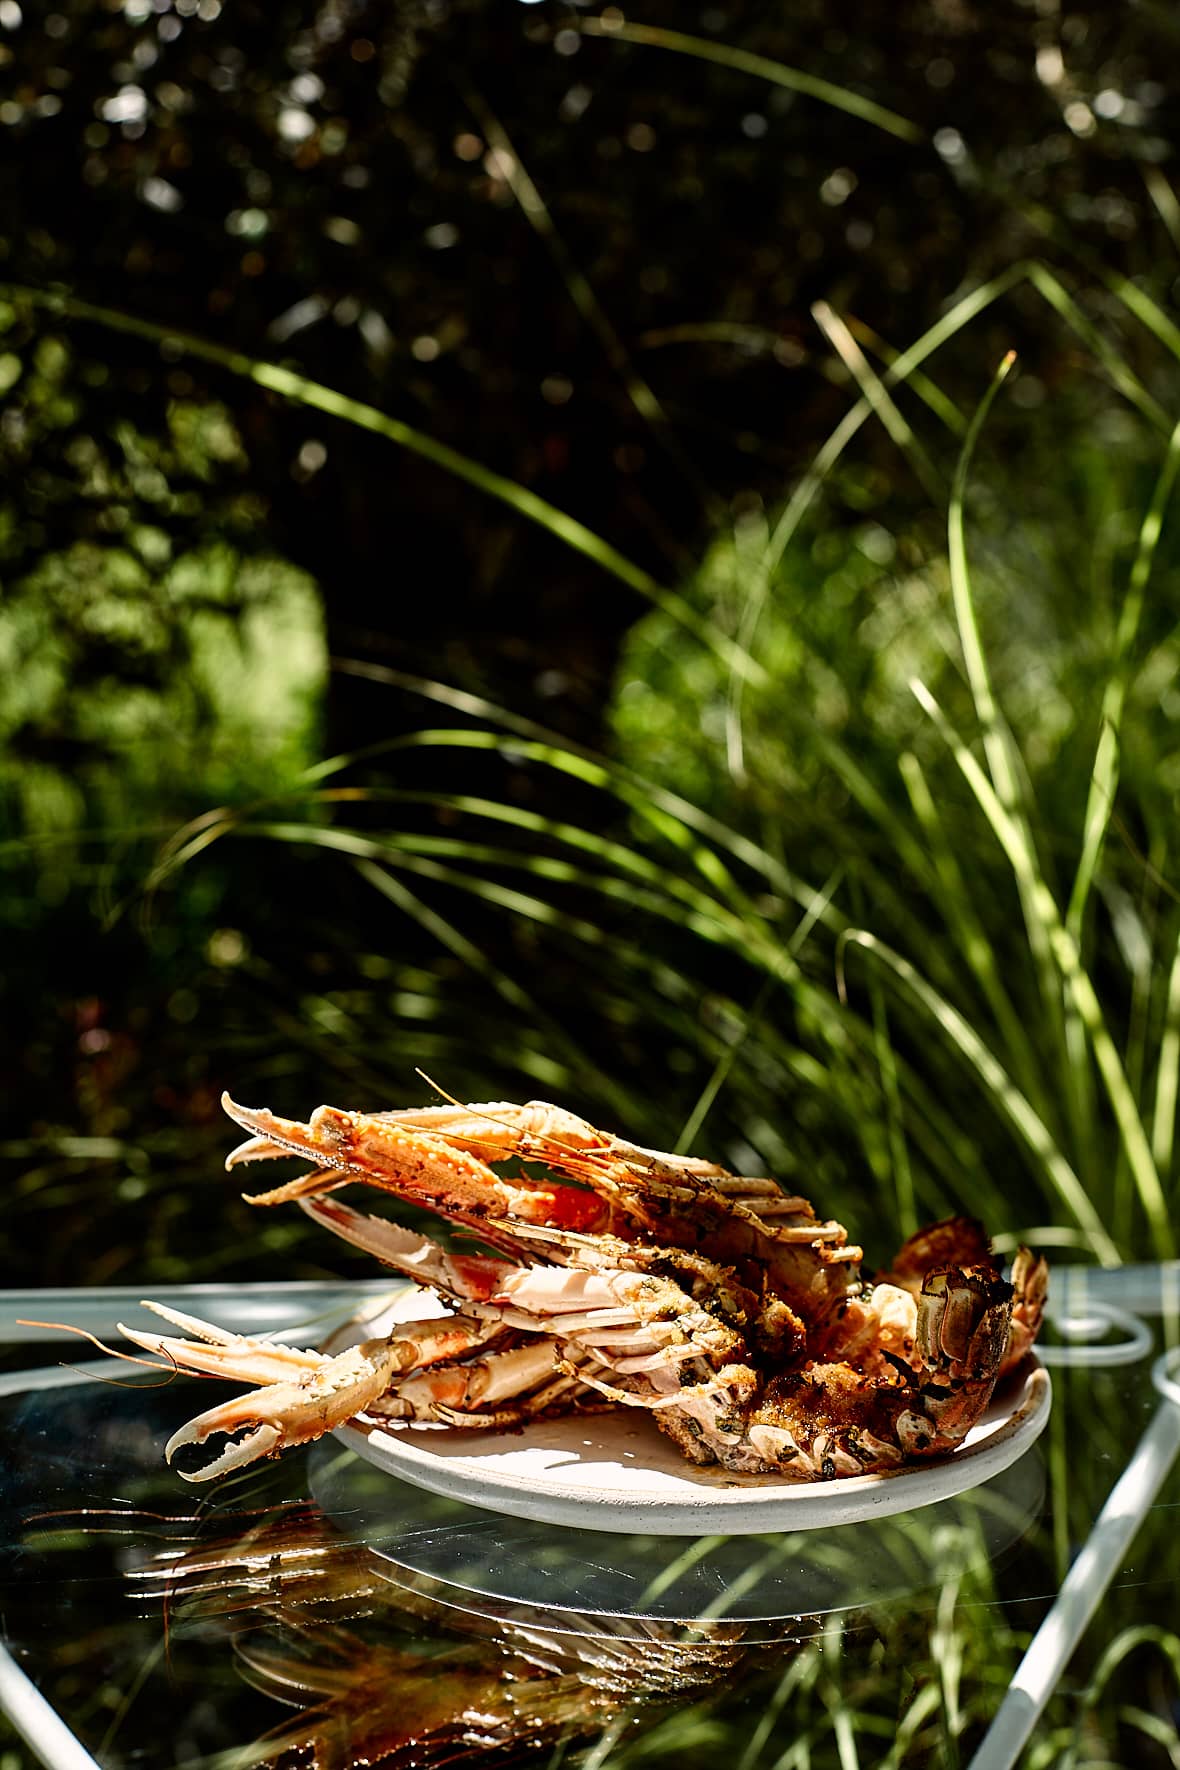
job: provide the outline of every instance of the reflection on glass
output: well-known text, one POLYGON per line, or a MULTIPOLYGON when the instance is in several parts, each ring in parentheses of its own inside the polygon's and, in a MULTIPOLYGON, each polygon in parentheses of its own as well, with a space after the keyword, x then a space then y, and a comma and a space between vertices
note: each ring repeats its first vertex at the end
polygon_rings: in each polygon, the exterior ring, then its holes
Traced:
POLYGON ((230 1637, 239 1672, 257 1690, 299 1712, 231 1759, 238 1766, 278 1765, 289 1758, 334 1766, 462 1762, 494 1749, 537 1747, 598 1734, 625 1711, 631 1723, 653 1718, 670 1703, 731 1675, 744 1659, 743 1625, 728 1623, 705 1628, 566 1611, 557 1630, 540 1608, 497 1617, 440 1603, 426 1591, 390 1580, 380 1554, 343 1536, 311 1506, 298 1505, 239 1518, 230 1536, 196 1530, 189 1546, 159 1551, 129 1573, 139 1593, 157 1603, 178 1636, 216 1624, 230 1637))
MULTIPOLYGON (((628 1742, 721 1687, 731 1702, 745 1675, 788 1664, 793 1647, 842 1626, 835 1614, 924 1586, 953 1584, 1020 1538, 1042 1493, 1039 1465, 1030 1458, 1000 1484, 923 1511, 841 1529, 760 1538, 630 1539, 504 1518, 401 1486, 344 1452, 325 1446, 312 1471, 322 1507, 302 1500, 243 1509, 251 1483, 197 1515, 154 1518, 169 1527, 164 1546, 145 1533, 128 1535, 123 1572, 137 1600, 159 1615, 170 1660, 222 1640, 243 1683, 294 1713, 249 1743, 209 1761, 223 1770, 302 1764, 338 1768, 469 1762, 486 1753, 525 1754, 626 1731, 628 1742)), ((92 1515, 34 1521, 46 1540, 121 1532, 143 1515, 92 1515)))

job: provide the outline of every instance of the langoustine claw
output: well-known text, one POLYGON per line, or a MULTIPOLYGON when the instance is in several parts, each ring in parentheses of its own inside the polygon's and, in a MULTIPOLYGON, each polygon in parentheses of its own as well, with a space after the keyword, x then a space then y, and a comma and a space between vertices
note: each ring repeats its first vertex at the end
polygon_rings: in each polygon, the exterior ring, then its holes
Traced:
POLYGON ((401 1375, 465 1355, 503 1332, 497 1323, 448 1318, 408 1324, 386 1339, 368 1341, 334 1356, 266 1340, 230 1334, 196 1318, 150 1302, 143 1305, 193 1337, 183 1339, 118 1324, 122 1336, 183 1370, 263 1385, 245 1395, 207 1410, 173 1433, 165 1448, 166 1461, 186 1445, 201 1445, 215 1435, 231 1440, 214 1460, 184 1473, 187 1480, 203 1481, 322 1435, 373 1408, 401 1375))
POLYGON ((128 1331, 128 1338, 181 1367, 262 1385, 249 1395, 209 1410, 175 1435, 167 1452, 225 1433, 228 1446, 188 1479, 204 1479, 355 1420, 442 1420, 474 1426, 521 1425, 543 1413, 610 1404, 644 1408, 691 1460, 806 1480, 877 1470, 954 1449, 986 1408, 998 1374, 1029 1351, 1044 1302, 1045 1264, 1021 1249, 1008 1285, 980 1226, 965 1218, 931 1226, 908 1241, 877 1285, 865 1286, 844 1230, 766 1178, 733 1175, 712 1162, 643 1149, 547 1103, 456 1105, 366 1115, 321 1105, 304 1124, 224 1097, 225 1110, 249 1135, 227 1167, 298 1154, 314 1164, 310 1173, 249 1199, 263 1207, 297 1200, 311 1218, 436 1293, 453 1313, 439 1320, 400 1324, 390 1334, 334 1356, 239 1339, 191 1319, 169 1316, 194 1339, 128 1331), (334 1195, 356 1182, 433 1211, 493 1251, 459 1253, 386 1219, 360 1214, 334 1195), (542 1167, 545 1177, 505 1175, 512 1158, 542 1167))

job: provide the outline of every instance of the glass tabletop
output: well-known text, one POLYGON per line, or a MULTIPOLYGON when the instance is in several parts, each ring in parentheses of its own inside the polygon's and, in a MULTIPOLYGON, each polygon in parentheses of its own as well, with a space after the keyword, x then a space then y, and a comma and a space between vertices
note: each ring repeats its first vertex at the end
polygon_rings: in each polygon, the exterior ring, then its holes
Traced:
MULTIPOLYGON (((1176 1763, 1177 1639, 1171 1551, 1176 1495, 1169 1478, 1180 1444, 1180 1390, 1168 1350, 1177 1277, 1171 1268, 1127 1268, 1060 1283, 1042 1355, 1054 1378, 1052 1415, 1041 1439, 996 1477, 915 1510, 827 1527, 699 1538, 574 1528, 513 1517, 412 1485, 331 1438, 202 1487, 185 1484, 162 1460, 166 1437, 202 1405, 196 1384, 101 1362, 61 1368, 61 1347, 17 1345, 0 1380, 0 1704, 34 1763, 85 1767, 397 1766, 497 1762, 605 1766, 733 1762, 743 1770, 969 1763, 981 1770, 1017 1763, 1176 1763)), ((105 1334, 127 1299, 96 1292, 3 1300, 4 1337, 34 1339, 15 1316, 78 1320, 105 1334)), ((355 1307, 357 1296, 239 1287, 218 1301, 246 1326, 355 1307)))

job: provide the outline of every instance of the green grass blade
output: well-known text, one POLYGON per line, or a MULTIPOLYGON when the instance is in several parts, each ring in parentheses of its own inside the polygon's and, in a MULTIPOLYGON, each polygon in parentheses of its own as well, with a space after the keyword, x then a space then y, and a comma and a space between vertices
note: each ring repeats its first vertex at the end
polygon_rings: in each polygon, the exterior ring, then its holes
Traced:
POLYGON ((750 351, 771 354, 782 341, 782 333, 769 327, 733 320, 722 319, 687 322, 648 329, 639 335, 637 343, 644 350, 699 343, 727 344, 750 351))
POLYGON ((969 684, 978 717, 992 781, 1006 810, 1013 815, 1019 804, 1019 790, 1007 734, 1002 725, 992 689, 972 596, 965 538, 965 505, 967 481, 974 450, 992 404, 1015 362, 1015 352, 1007 353, 972 418, 958 458, 952 486, 948 518, 948 549, 952 597, 969 684))
MULTIPOLYGON (((1180 460, 1180 421, 1171 430, 1165 456, 1137 540, 1136 554, 1116 634, 1116 662, 1125 669, 1138 633, 1145 594, 1163 524, 1165 512, 1172 493, 1180 460)), ((1125 680, 1119 685, 1125 694, 1125 680)), ((1121 713, 1122 700, 1120 694, 1119 707, 1121 713)))
POLYGON ((525 920, 562 926, 572 938, 601 945, 602 932, 596 925, 486 876, 487 867, 522 870, 537 879, 575 887, 670 922, 710 943, 764 965, 776 963, 779 951, 757 928, 697 894, 693 908, 687 908, 683 896, 646 891, 630 880, 588 874, 566 861, 454 838, 392 834, 378 836, 309 824, 258 823, 241 826, 240 833, 292 844, 318 847, 412 871, 448 884, 456 884, 525 920), (442 864, 447 861, 468 861, 476 871, 470 876, 442 864))
POLYGON ((1172 431, 1165 457, 1139 532, 1135 557, 1115 636, 1115 653, 1104 689, 1099 739, 1084 813, 1082 850, 1065 922, 1076 940, 1080 941, 1086 904, 1103 849, 1118 783, 1119 734, 1131 672, 1131 655, 1139 629, 1145 592, 1180 460, 1180 423, 1172 431))
POLYGON ((1123 357, 1108 343, 1099 330, 1087 317, 1051 270, 1041 262, 1035 261, 1029 265, 1029 280, 1049 306, 1071 326, 1106 372, 1112 384, 1153 426, 1167 433, 1171 428, 1171 422, 1165 410, 1132 372, 1123 357))
POLYGON ((959 1594, 959 1580, 947 1578, 941 1586, 930 1635, 930 1653, 937 1670, 941 1697, 942 1725, 945 1755, 948 1762, 954 1762, 956 1751, 955 1745, 962 1728, 960 1693, 963 1663, 963 1634, 955 1626, 955 1607, 959 1594))
MULTIPOLYGON (((336 663, 337 671, 398 687, 467 716, 495 724, 538 746, 537 758, 583 782, 614 795, 659 834, 693 859, 719 890, 734 885, 719 857, 722 852, 766 881, 772 890, 805 909, 815 897, 814 888, 800 882, 773 852, 658 783, 563 739, 545 728, 477 695, 382 665, 350 660, 336 663), (704 845, 714 843, 717 853, 704 845)), ((470 747, 508 750, 511 746, 496 732, 458 732, 441 734, 446 740, 470 747)), ((308 784, 351 766, 354 757, 334 757, 303 775, 308 784)), ((416 734, 410 739, 396 738, 371 747, 362 754, 369 757, 427 739, 431 734, 416 734)))
POLYGON ((910 831, 892 803, 870 778, 848 747, 821 733, 816 736, 817 748, 847 789, 851 797, 888 836, 892 852, 917 883, 925 889, 932 887, 934 875, 929 856, 910 831))
POLYGON ((894 1192, 896 1222, 904 1238, 912 1234, 920 1227, 915 1201, 914 1179, 909 1157, 896 1057, 889 1034, 888 1017, 883 993, 873 978, 870 988, 870 996, 874 1042, 886 1111, 886 1123, 891 1175, 894 1192))
POLYGON ((1180 203, 1172 186, 1161 167, 1150 161, 1138 160, 1137 165, 1149 195, 1175 247, 1180 251, 1180 203))
MULTIPOLYGON (((805 1089, 825 1095, 841 1118, 860 1133, 877 1103, 860 1097, 861 1082, 841 1054, 846 1050, 866 1064, 873 1056, 873 1031, 854 1016, 837 1015, 831 997, 798 972, 797 955, 815 927, 843 925, 831 916, 830 887, 805 898, 806 911, 788 940, 777 926, 782 910, 768 912, 748 900, 720 902, 705 889, 656 865, 653 873, 627 867, 604 879, 585 870, 581 833, 570 860, 504 849, 462 839, 345 830, 314 822, 286 824, 255 819, 235 821, 236 832, 315 847, 473 893, 506 913, 524 915, 568 947, 575 940, 590 954, 601 949, 602 936, 595 923, 566 916, 559 906, 486 880, 489 867, 522 867, 535 880, 595 893, 605 902, 643 911, 724 950, 774 983, 786 982, 801 1014, 824 1043, 823 1057, 789 1044, 772 1028, 759 1029, 759 1048, 805 1089), (438 862, 454 862, 475 872, 474 879, 438 862)), ((924 1193, 939 1215, 954 1207, 956 1178, 972 1160, 970 1146, 959 1147, 959 1129, 914 1070, 898 1061, 898 1086, 913 1143, 944 1181, 942 1188, 924 1193)), ((612 954, 650 1014, 662 984, 649 952, 625 945, 611 935, 612 954)), ((331 789, 317 796, 316 803, 389 797, 438 803, 437 796, 331 789)), ((696 1006, 673 1034, 689 1049, 702 1043, 696 1006)), ((733 1002, 724 1008, 722 1019, 739 1026, 749 1010, 733 1002)), ((450 927, 448 950, 467 937, 450 927)), ((727 1045, 718 1042, 716 1063, 726 1057, 727 1045)), ((499 806, 510 826, 517 814, 499 806)), ((994 1215, 999 1202, 988 1200, 994 1215)))
POLYGON ((1076 1224, 1085 1232, 1095 1253, 1103 1264, 1119 1265, 1121 1256, 1077 1174, 1058 1147, 1047 1127, 997 1059, 958 1011, 937 994, 905 958, 864 930, 850 930, 842 939, 843 946, 856 945, 872 955, 896 977, 937 1025, 1038 1162, 1041 1171, 1076 1224))
POLYGON ((862 395, 893 441, 911 465, 922 487, 935 502, 942 502, 943 486, 936 468, 908 422, 894 401, 888 387, 867 360, 845 322, 825 300, 814 303, 811 311, 816 323, 853 378, 862 395))
POLYGON ((468 88, 464 96, 490 147, 498 157, 497 170, 514 196, 523 215, 550 252, 580 316, 599 341, 608 362, 619 377, 636 412, 655 430, 667 426, 667 417, 655 393, 633 368, 618 332, 600 304, 591 284, 575 263, 554 222, 552 214, 501 122, 480 95, 468 88))
POLYGON ((170 834, 159 850, 154 864, 143 886, 143 894, 148 897, 163 884, 171 874, 179 870, 217 841, 237 827, 242 814, 230 807, 217 807, 201 815, 170 834))
POLYGON ((1080 942, 1082 938, 1086 906, 1103 849, 1117 790, 1119 767, 1119 748, 1116 724, 1106 717, 1104 709, 1083 818, 1082 845, 1065 920, 1074 939, 1080 942))
POLYGON ((1047 933, 1054 960, 1086 1032, 1120 1132, 1123 1152, 1129 1165, 1159 1257, 1171 1258, 1175 1246, 1168 1208, 1139 1111, 1116 1048, 1108 1031, 1095 988, 1082 964, 1079 948, 1061 919, 1051 893, 1037 872, 1023 832, 1009 815, 987 777, 923 684, 913 683, 914 692, 947 743, 1005 853, 1038 922, 1047 933))
POLYGON ((931 857, 916 838, 895 804, 867 775, 847 746, 820 732, 811 733, 811 741, 846 787, 852 799, 867 813, 887 839, 888 847, 881 864, 875 864, 869 845, 862 845, 856 856, 858 881, 879 912, 887 909, 893 926, 907 928, 917 946, 929 948, 930 962, 939 974, 945 987, 953 991, 962 982, 958 975, 958 953, 929 942, 928 912, 920 896, 916 898, 910 882, 917 885, 919 893, 938 896, 938 877, 931 857))
MULTIPOLYGON (((757 633, 770 597, 773 578, 786 551, 837 461, 875 408, 867 396, 863 394, 820 448, 793 490, 769 538, 761 559, 751 564, 735 642, 741 655, 752 656, 757 633)), ((742 756, 745 748, 742 727, 743 683, 749 679, 732 670, 727 697, 727 739, 731 772, 739 782, 743 775, 742 756)))
POLYGON ((1180 1734, 1175 1723, 1168 1721, 1148 1710, 1134 1704, 1121 1704, 1115 1711, 1118 1720, 1125 1726, 1139 1731, 1166 1755, 1174 1770, 1180 1770, 1180 1734))
MULTIPOLYGON (((242 826, 239 833, 335 852, 383 873, 389 896, 391 871, 408 872, 472 895, 511 915, 556 932, 565 946, 574 941, 591 952, 600 951, 607 936, 597 924, 531 893, 521 892, 487 876, 486 867, 520 866, 536 878, 576 885, 633 912, 638 910, 670 922, 677 931, 687 931, 763 973, 771 984, 798 980, 797 957, 827 903, 817 892, 810 914, 803 916, 790 942, 783 945, 750 918, 737 918, 708 903, 701 912, 686 912, 683 904, 637 890, 632 881, 590 877, 562 862, 461 841, 451 844, 446 839, 375 835, 308 824, 259 823, 242 826), (473 874, 440 863, 442 859, 467 861, 475 870, 473 874)), ((626 944, 610 935, 612 954, 621 971, 632 978, 652 976, 660 964, 646 948, 626 944)), ((787 1067, 810 1087, 822 1083, 824 1071, 816 1061, 779 1043, 775 1048, 787 1067)), ((473 964, 464 936, 446 923, 447 945, 467 963, 473 964)), ((817 992, 797 985, 814 1013, 827 1007, 817 992)), ((700 1042, 695 1021, 686 1043, 700 1042)), ((517 990, 508 997, 517 1006, 526 999, 517 990)), ((741 1021, 744 1012, 734 1004, 730 1018, 741 1021)), ((428 929, 442 937, 444 925, 428 929)), ((363 875, 376 885, 377 879, 368 871, 363 875)))
MULTIPOLYGON (((670 900, 668 913, 674 915, 686 909, 705 919, 711 916, 745 935, 759 913, 747 899, 735 908, 731 902, 719 900, 633 846, 615 841, 595 830, 549 818, 517 805, 477 796, 408 789, 329 789, 312 795, 306 803, 325 804, 359 802, 429 806, 516 829, 571 851, 577 861, 552 862, 529 851, 484 848, 465 838, 420 836, 385 832, 379 837, 356 835, 357 842, 379 841, 386 846, 454 854, 469 853, 473 860, 496 860, 592 885, 597 874, 584 871, 587 856, 600 869, 614 869, 630 887, 638 880, 655 896, 670 900)), ((826 907, 830 896, 819 892, 815 901, 826 907)))
POLYGON ((1154 1648, 1170 1665, 1174 1681, 1180 1678, 1180 1637, 1156 1622, 1125 1627, 1105 1649, 1082 1695, 1083 1709, 1091 1708, 1097 1701, 1117 1669, 1129 1655, 1146 1647, 1154 1648))
POLYGON ((569 1037, 568 1029, 543 1014, 527 991, 511 976, 492 963, 478 946, 375 861, 358 857, 352 862, 358 874, 482 980, 530 1027, 544 1026, 556 1050, 568 1054, 566 1065, 571 1075, 592 1077, 603 1097, 613 1102, 616 1110, 625 1113, 628 1102, 627 1092, 594 1065, 569 1037))
POLYGON ((1013 740, 995 700, 974 604, 965 538, 965 506, 968 477, 975 447, 994 400, 1016 359, 1011 351, 1002 361, 972 419, 958 459, 948 511, 948 549, 952 598, 966 670, 992 782, 1009 823, 1012 837, 1021 850, 1021 864, 1014 871, 1027 936, 1036 971, 1043 1010, 1063 1059, 1062 1070, 1067 1101, 1077 1135, 1084 1136, 1085 1078, 1077 1060, 1081 1053, 1084 1069, 1084 1043, 1068 1023, 1072 1011, 1064 1004, 1052 951, 1051 922, 1046 915, 1047 890, 1044 886, 1023 796, 1021 768, 1013 740))
MULTIPOLYGON (((951 433, 960 438, 966 433, 968 420, 941 387, 923 372, 915 368, 905 377, 905 383, 951 433)), ((881 338, 869 325, 855 316, 849 315, 846 319, 847 329, 866 352, 870 352, 884 364, 887 370, 893 368, 902 353, 881 338)))
MULTIPOLYGON (((514 1053, 519 1042, 519 1024, 545 1035, 547 1054, 543 1059, 551 1079, 560 1058, 563 1068, 559 1085, 584 1087, 588 1077, 622 1124, 634 1116, 634 1094, 582 1057, 565 1029, 533 1002, 517 981, 494 966, 461 930, 412 893, 399 876, 403 871, 462 891, 552 933, 566 959, 573 943, 585 950, 589 962, 600 966, 603 941, 610 938, 613 962, 627 979, 630 999, 637 992, 658 1025, 690 1048, 702 1046, 697 999, 691 992, 677 1025, 658 1014, 658 997, 667 979, 682 991, 683 977, 667 968, 649 944, 627 944, 582 917, 568 915, 543 900, 507 889, 487 880, 409 857, 378 852, 379 859, 366 858, 365 839, 344 831, 345 840, 320 844, 354 856, 353 863, 368 882, 411 916, 474 974, 483 978, 512 1007, 518 1022, 511 1028, 514 1053)), ((809 1089, 823 1088, 827 1071, 812 1054, 775 1037, 767 1048, 789 1075, 809 1089)), ((711 998, 731 1024, 740 1025, 748 1017, 741 1005, 713 994, 711 998)), ((307 837, 307 829, 298 826, 293 831, 255 831, 294 840, 307 837)), ((795 936, 801 946, 808 932, 804 918, 795 936)), ((771 988, 780 978, 768 969, 768 983, 771 988)), ((725 1056, 728 1046, 718 1041, 719 1056, 725 1056)))
MULTIPOLYGON (((750 568, 749 581, 737 630, 736 646, 739 655, 751 659, 757 633, 770 595, 773 579, 791 542, 841 455, 875 409, 872 400, 864 392, 821 446, 792 491, 767 542, 762 559, 750 568)), ((904 351, 896 355, 885 375, 877 379, 882 390, 904 383, 928 357, 1028 275, 1027 267, 1020 263, 960 299, 953 308, 904 351)), ((731 669, 727 721, 731 771, 740 781, 744 746, 741 727, 742 681, 753 680, 752 674, 731 669)))
POLYGON ((599 18, 591 17, 580 21, 580 29, 587 35, 659 47, 708 61, 818 100, 881 129, 905 142, 920 143, 925 139, 924 132, 911 121, 859 95, 823 79, 774 60, 718 42, 659 27, 628 23, 613 14, 599 18))
MULTIPOLYGON (((726 869, 722 872, 723 901, 711 901, 709 914, 716 919, 731 911, 735 921, 716 931, 699 925, 691 913, 675 907, 671 919, 717 937, 745 962, 788 986, 793 1000, 824 1044, 823 1060, 772 1039, 768 1046, 805 1087, 827 1094, 836 1110, 860 1131, 878 1106, 876 1099, 849 1104, 860 1084, 846 1067, 853 1060, 876 1067, 872 1029, 854 1015, 838 1014, 831 996, 799 972, 791 947, 774 926, 781 911, 765 913, 753 906, 726 869)), ((942 1194, 925 1193, 942 1216, 955 1207, 958 1177, 973 1158, 970 1147, 962 1146, 958 1125, 914 1069, 898 1060, 899 1088, 906 1103, 910 1138, 945 1181, 942 1194)), ((531 753, 535 759, 612 793, 644 820, 695 871, 701 872, 702 845, 696 832, 650 804, 650 788, 635 788, 606 770, 542 746, 531 753)), ((519 762, 523 748, 493 733, 419 733, 401 743, 428 742, 443 747, 505 749, 519 762)), ((788 901, 797 902, 832 934, 845 924, 824 897, 793 882, 788 901)), ((774 868, 764 851, 756 848, 741 858, 760 871, 774 868)), ((734 1005, 733 1016, 739 1023, 746 1011, 734 1005)), ((353 833, 347 841, 373 840, 353 833)), ((317 836, 312 838, 330 846, 333 839, 317 836)), ((988 1202, 995 1215, 1001 1200, 988 1202)), ((730 833, 721 825, 721 840, 730 833)))
MULTIPOLYGON (((719 1058, 673 1148, 677 1154, 690 1150, 729 1075, 745 1041, 761 1019, 778 978, 772 974, 767 977, 748 1017, 744 1020, 740 1037, 731 1041, 719 1058)), ((802 918, 788 946, 791 959, 796 960, 819 920, 821 908, 829 902, 836 882, 834 876, 817 895, 816 903, 802 918)))
POLYGON ((767 979, 743 1024, 739 1035, 726 1043, 692 1109, 672 1147, 673 1154, 684 1154, 690 1151, 730 1074, 743 1046, 760 1019, 773 988, 774 979, 767 979))
POLYGON ((749 1736, 737 1765, 737 1770, 755 1770, 764 1748, 774 1733, 779 1716, 787 1700, 800 1680, 800 1663, 797 1656, 789 1664, 764 1709, 761 1717, 749 1736))
POLYGON ((977 980, 994 1017, 1005 1049, 1010 1053, 1018 1082, 1044 1118, 1050 1116, 1040 1065, 1022 1017, 1015 1008, 1001 978, 994 948, 974 907, 968 886, 944 827, 933 796, 918 758, 908 750, 899 757, 899 769, 915 814, 926 838, 935 872, 934 892, 953 936, 956 950, 962 954, 977 980))
POLYGON ((907 1759, 909 1748, 918 1732, 931 1717, 940 1710, 942 1697, 940 1688, 935 1682, 918 1690, 905 1713, 899 1720, 894 1745, 882 1760, 880 1770, 898 1770, 907 1759))
POLYGON ((1152 1151, 1159 1173, 1166 1179, 1171 1176, 1174 1151, 1178 1096, 1180 1092, 1180 939, 1178 939, 1170 971, 1166 1000, 1164 1030, 1160 1044, 1152 1125, 1152 1151))
MULTIPOLYGON (((821 447, 790 497, 769 540, 764 570, 769 581, 832 468, 859 429, 872 414, 872 407, 863 395, 821 447)), ((967 294, 921 336, 897 356, 881 380, 887 388, 906 382, 913 370, 1028 276, 1028 267, 1022 262, 967 294)))
POLYGON ((720 857, 701 837, 718 835, 738 859, 745 859, 772 882, 788 889, 788 895, 804 907, 811 902, 815 892, 782 872, 767 853, 673 795, 662 792, 578 751, 531 740, 508 739, 495 732, 424 730, 399 741, 403 747, 441 747, 491 751, 535 762, 618 799, 682 854, 721 896, 744 902, 744 894, 720 857))
POLYGON ((1153 298, 1129 278, 1100 266, 1099 270, 1106 284, 1148 331, 1180 362, 1180 329, 1164 312, 1153 298))

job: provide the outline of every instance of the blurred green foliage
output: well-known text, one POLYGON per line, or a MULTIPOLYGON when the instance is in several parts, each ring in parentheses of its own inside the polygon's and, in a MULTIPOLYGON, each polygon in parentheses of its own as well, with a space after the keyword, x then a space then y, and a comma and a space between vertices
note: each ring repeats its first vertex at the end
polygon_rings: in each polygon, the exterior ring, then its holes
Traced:
MULTIPOLYGON (((282 356, 318 380, 392 411, 563 506, 663 577, 682 578, 726 514, 771 506, 843 406, 848 377, 811 319, 822 299, 900 348, 966 286, 1047 250, 1073 274, 1088 253, 1165 294, 1173 277, 1171 22, 1161 10, 1083 4, 1047 15, 1013 3, 1001 14, 883 0, 834 10, 822 0, 773 9, 733 0, 696 15, 661 0, 642 14, 656 41, 583 32, 587 9, 556 0, 517 6, 474 0, 400 0, 382 7, 309 1, 108 5, 92 0, 22 10, 13 0, 0 34, 0 264, 5 279, 72 292, 258 356, 282 356), (906 118, 910 139, 723 59, 725 50, 792 69, 906 118), (700 35, 714 61, 661 45, 659 27, 700 35)), ((167 400, 232 400, 274 549, 317 578, 337 649, 377 650, 415 668, 500 692, 584 740, 596 736, 617 640, 637 605, 528 527, 458 496, 434 471, 391 457, 338 422, 285 411, 168 350, 157 354, 108 335, 73 400, 79 428, 100 434, 128 421, 163 440, 167 400), (422 583, 447 600, 450 632, 441 633, 422 583)), ((1074 358, 1034 304, 1019 303, 981 322, 948 376, 961 402, 1009 343, 1021 348, 1030 402, 1069 379, 1074 358)), ((338 695, 329 710, 336 749, 375 737, 383 713, 338 695)), ((1093 288, 1086 303, 1136 364, 1146 346, 1093 288)), ((15 491, 27 525, 42 521, 37 474, 15 491)), ((898 481, 884 449, 875 468, 898 481)))
MULTIPOLYGON (((214 483, 219 469, 243 467, 239 440, 224 408, 174 404, 168 412, 168 447, 122 426, 105 452, 92 437, 70 451, 79 481, 72 494, 96 503, 116 537, 77 541, 61 552, 47 552, 10 580, 0 612, 0 828, 10 841, 24 836, 40 861, 37 899, 8 900, 8 909, 28 919, 35 903, 67 891, 77 858, 68 838, 101 833, 105 841, 146 826, 165 830, 184 815, 218 801, 280 791, 316 758, 327 663, 320 598, 308 577, 274 555, 243 555, 232 544, 233 527, 257 517, 248 496, 231 494, 227 535, 208 506, 209 538, 176 555, 167 529, 139 518, 145 501, 169 514, 226 496, 214 483)), ((57 402, 43 365, 67 355, 41 347, 26 409, 50 425, 57 402)), ((32 455, 40 439, 31 426, 26 445, 32 455)))
MULTIPOLYGON (((779 831, 779 842, 815 875, 872 840, 832 759, 840 753, 884 790, 907 751, 928 767, 944 748, 910 688, 915 677, 926 684, 960 728, 974 719, 950 594, 945 522, 929 508, 897 524, 892 487, 883 476, 852 462, 841 464, 825 486, 824 501, 763 588, 758 578, 770 531, 764 519, 750 518, 713 542, 686 594, 724 630, 737 633, 755 604, 752 647, 765 675, 744 685, 668 616, 653 612, 631 628, 623 645, 611 720, 627 760, 715 814, 741 815, 752 830, 779 831)), ((1055 844, 1071 841, 1070 818, 1084 799, 1097 733, 1096 716, 1116 648, 1116 631, 1140 524, 1162 456, 1160 438, 1089 386, 1055 401, 1051 413, 998 412, 972 487, 969 535, 973 587, 998 698, 1020 739, 1032 786, 1052 777, 1061 795, 1055 844)), ((1167 845, 1178 809, 1180 681, 1180 543, 1169 521, 1156 556, 1124 727, 1124 781, 1140 819, 1135 837, 1167 845)))

